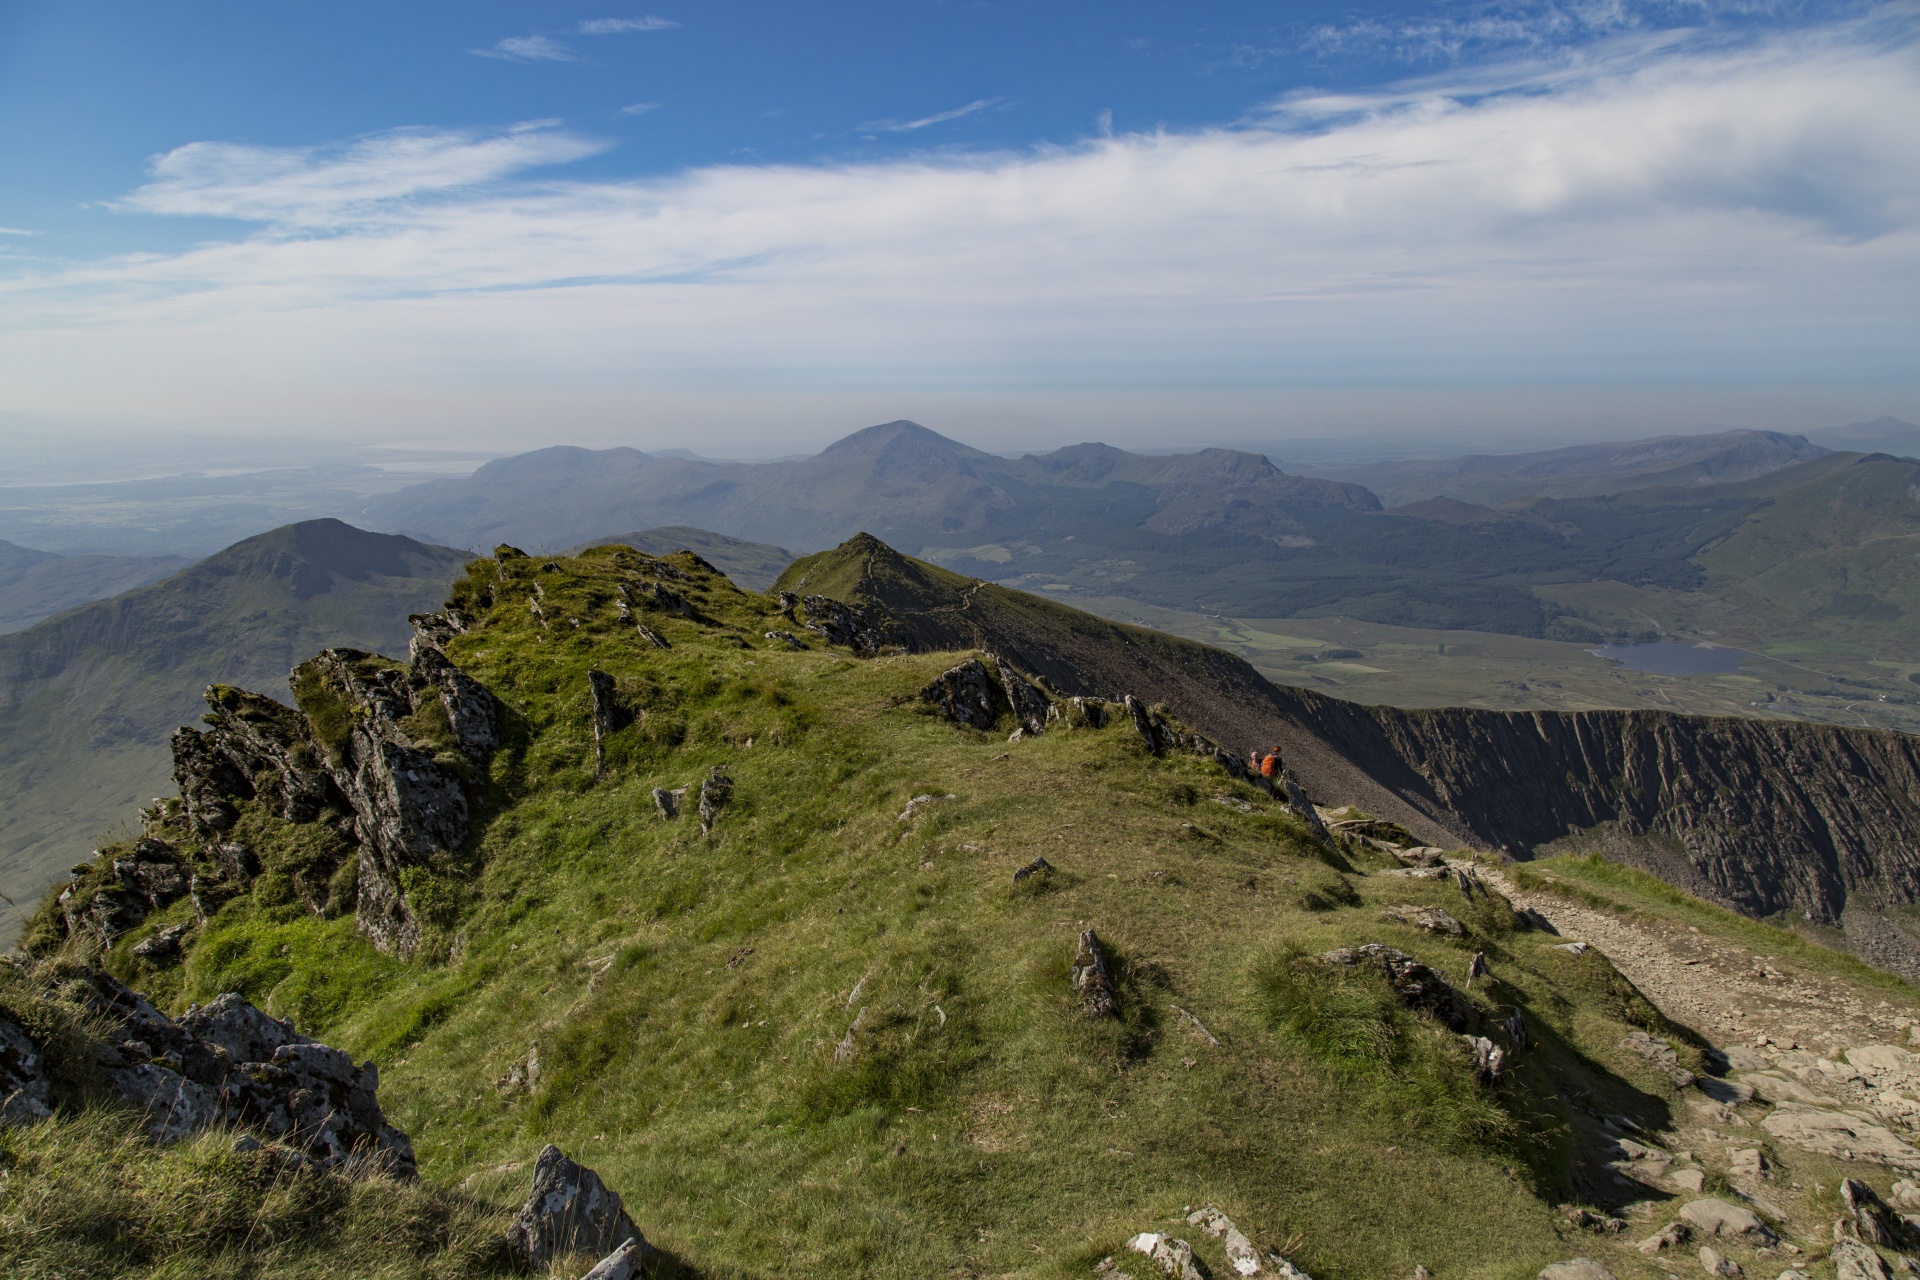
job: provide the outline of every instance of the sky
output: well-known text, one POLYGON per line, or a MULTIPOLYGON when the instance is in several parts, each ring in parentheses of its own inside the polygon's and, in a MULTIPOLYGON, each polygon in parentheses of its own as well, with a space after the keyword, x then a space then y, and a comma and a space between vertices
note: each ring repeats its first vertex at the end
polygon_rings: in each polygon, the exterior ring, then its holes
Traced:
POLYGON ((1387 432, 1460 439, 1502 432, 1543 444, 1717 424, 1800 430, 1886 414, 1920 418, 1920 6, 1716 0, 1471 3, 946 2, 241 4, 15 0, 0 10, 0 435, 141 428, 510 448, 560 442, 690 448, 719 456, 805 451, 869 422, 910 417, 987 448, 1046 447, 1094 437, 1139 446, 1387 432))

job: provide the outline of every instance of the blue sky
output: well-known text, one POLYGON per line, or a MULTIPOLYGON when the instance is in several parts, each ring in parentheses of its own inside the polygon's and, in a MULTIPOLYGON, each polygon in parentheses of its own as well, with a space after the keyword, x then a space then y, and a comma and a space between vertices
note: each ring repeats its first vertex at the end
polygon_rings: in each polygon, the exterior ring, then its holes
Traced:
POLYGON ((0 407, 37 416, 498 441, 813 442, 878 417, 914 416, 956 429, 1082 438, 1090 421, 1139 440, 1319 432, 1347 421, 1434 429, 1499 413, 1550 428, 1624 414, 1649 426, 1918 412, 1920 80, 1913 5, 1637 4, 694 3, 650 6, 546 4, 112 4, 65 0, 0 8, 0 407))

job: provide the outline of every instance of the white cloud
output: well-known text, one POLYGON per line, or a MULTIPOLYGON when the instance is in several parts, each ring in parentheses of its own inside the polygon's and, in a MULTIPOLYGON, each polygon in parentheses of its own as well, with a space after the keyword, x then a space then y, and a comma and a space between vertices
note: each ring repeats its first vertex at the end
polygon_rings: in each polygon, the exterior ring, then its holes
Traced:
POLYGON ((607 18, 582 21, 576 29, 582 34, 595 35, 609 35, 648 32, 675 29, 681 26, 678 22, 656 16, 648 16, 633 18, 607 18))
POLYGON ((0 235, 17 236, 36 236, 42 233, 34 230, 5 227, 0 227, 0 235))
POLYGON ((223 143, 192 143, 157 157, 150 164, 151 181, 118 203, 121 209, 156 214, 211 216, 269 223, 284 227, 330 227, 372 216, 383 222, 404 215, 404 201, 417 197, 476 187, 532 167, 568 162, 600 151, 604 145, 557 130, 552 122, 536 121, 493 133, 400 129, 327 149, 282 149, 223 143))
POLYGON ((320 388, 418 406, 466 402, 483 387, 527 397, 687 389, 1324 385, 1330 382, 1914 382, 1911 351, 1920 320, 1920 66, 1913 45, 1858 40, 1840 30, 1736 48, 1647 44, 1503 84, 1483 75, 1371 95, 1290 99, 1249 127, 1125 134, 1018 153, 816 165, 725 164, 639 181, 532 181, 524 171, 596 152, 600 144, 546 124, 491 134, 410 130, 316 151, 196 143, 162 156, 123 210, 255 219, 259 232, 180 251, 70 265, 0 265, 0 380, 18 407, 90 404, 119 394, 138 404, 242 396, 288 405, 320 388))
POLYGON ((908 121, 874 121, 859 126, 860 130, 886 132, 909 132, 967 117, 998 104, 1000 98, 978 100, 947 111, 908 121))
POLYGON ((629 117, 647 114, 659 109, 663 104, 656 102, 641 102, 628 105, 620 109, 615 115, 622 117, 629 117))
POLYGON ((471 50, 477 56, 516 61, 549 61, 560 62, 579 61, 578 54, 562 43, 540 34, 504 38, 489 48, 471 50))

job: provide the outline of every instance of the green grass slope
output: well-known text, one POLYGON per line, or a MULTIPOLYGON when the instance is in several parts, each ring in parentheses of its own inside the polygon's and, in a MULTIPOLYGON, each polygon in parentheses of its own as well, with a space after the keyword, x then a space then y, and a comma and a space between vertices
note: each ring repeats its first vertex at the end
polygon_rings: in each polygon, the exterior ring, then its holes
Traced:
MULTIPOLYGON (((467 555, 396 536, 368 534, 333 519, 292 525, 248 539, 160 582, 66 612, 0 641, 0 894, 27 906, 63 869, 84 857, 151 796, 171 788, 166 740, 176 725, 198 720, 201 690, 212 682, 247 684, 284 699, 287 670, 323 645, 404 646, 408 614, 435 606, 467 555)), ((0 939, 14 935, 22 914, 10 908, 0 919, 0 939)))
POLYGON ((1552 590, 1554 598, 1572 603, 1605 627, 1625 613, 1660 622, 1670 631, 1711 634, 1770 652, 1877 659, 1889 683, 1868 682, 1864 687, 1898 696, 1904 675, 1920 666, 1912 639, 1913 620, 1920 611, 1920 462, 1884 454, 1837 453, 1756 479, 1702 490, 1649 489, 1602 500, 1537 504, 1529 510, 1546 518, 1598 529, 1609 521, 1627 527, 1647 521, 1670 527, 1675 545, 1698 544, 1689 556, 1703 576, 1684 592, 1641 591, 1623 599, 1616 584, 1577 584, 1552 590))
MULTIPOLYGON (((698 1276, 1083 1276, 1137 1230, 1167 1230, 1191 1207, 1217 1203, 1263 1246, 1285 1250, 1319 1280, 1405 1275, 1421 1264, 1444 1277, 1519 1277, 1573 1254, 1604 1256, 1620 1277, 1659 1274, 1629 1246, 1571 1231, 1556 1203, 1611 1192, 1580 1156, 1606 1113, 1660 1123, 1677 1102, 1669 1082, 1619 1045, 1629 1026, 1672 1035, 1692 1062, 1696 1050, 1596 954, 1570 955, 1484 893, 1467 899, 1449 882, 1370 876, 1386 859, 1320 845, 1267 797, 1193 755, 1150 756, 1126 720, 1013 741, 941 720, 916 693, 964 654, 919 653, 860 660, 813 639, 799 652, 764 636, 784 626, 774 600, 741 592, 687 556, 672 560, 695 617, 645 612, 672 648, 653 648, 619 612, 622 588, 647 581, 632 551, 601 547, 576 559, 477 561, 452 596, 472 625, 447 651, 507 708, 507 741, 491 762, 484 817, 461 858, 407 888, 426 940, 409 964, 375 953, 347 917, 311 911, 287 885, 314 834, 248 805, 240 826, 266 871, 189 937, 184 961, 150 964, 131 951, 148 932, 188 915, 185 901, 118 940, 105 962, 173 1011, 231 989, 381 1068, 382 1106, 412 1137, 428 1182, 469 1199, 418 1201, 410 1212, 478 1221, 522 1195, 531 1156, 550 1141, 602 1172, 651 1239, 698 1276), (1503 1083, 1479 1084, 1455 1033, 1399 1006, 1376 979, 1332 971, 1312 957, 1330 947, 1379 941, 1416 955, 1458 983, 1476 950, 1492 969, 1465 997, 1478 1027, 1518 1011, 1531 1036, 1503 1083), (1110 947, 1119 1016, 1090 1021, 1073 1002, 1068 969, 1085 928, 1110 947), (695 787, 717 767, 736 783, 712 830, 655 815, 653 788, 695 787), (608 738, 596 768, 588 671, 608 672, 636 721, 608 738), (1445 907, 1472 931, 1452 942, 1385 918, 1401 902, 1445 907), (1039 856, 1056 870, 1016 885, 1011 872, 1039 856)), ((499 1267, 463 1237, 379 1262, 291 1230, 78 1237, 48 1196, 46 1144, 67 1139, 82 1171, 106 1159, 83 1114, 0 1136, 0 1255, 16 1274, 303 1275, 360 1256, 364 1274, 490 1274, 499 1267)), ((102 1191, 98 1212, 145 1222, 160 1191, 102 1191)), ((374 1182, 360 1193, 378 1223, 406 1216, 374 1182)), ((1232 1273, 1212 1242, 1186 1229, 1217 1276, 1232 1273)))

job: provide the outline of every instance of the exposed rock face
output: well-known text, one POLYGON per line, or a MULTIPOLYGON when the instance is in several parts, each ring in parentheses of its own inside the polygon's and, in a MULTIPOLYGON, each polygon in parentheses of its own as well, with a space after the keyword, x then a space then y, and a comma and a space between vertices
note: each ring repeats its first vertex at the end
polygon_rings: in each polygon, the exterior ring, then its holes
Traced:
POLYGON ((1234 1271, 1243 1278, 1272 1274, 1283 1280, 1309 1280, 1311 1279, 1276 1254, 1269 1254, 1264 1259, 1246 1235, 1218 1208, 1210 1206, 1190 1213, 1187 1219, 1189 1225, 1198 1227, 1219 1240, 1234 1271))
POLYGON ((1414 1010, 1430 1013, 1458 1032, 1465 1027, 1467 1019, 1460 997, 1441 975, 1407 954, 1378 943, 1369 943, 1358 947, 1340 948, 1323 954, 1320 960, 1331 966, 1375 971, 1383 977, 1404 1006, 1414 1010))
POLYGON ((944 716, 955 723, 983 731, 992 731, 998 718, 994 686, 985 665, 978 658, 970 658, 947 671, 919 692, 920 700, 936 705, 944 716))
POLYGON ((414 702, 417 710, 421 696, 437 694, 460 750, 476 764, 485 764, 499 745, 499 705, 485 687, 454 665, 438 647, 415 645, 411 674, 416 684, 414 702))
POLYGON ((1460 921, 1439 908, 1409 904, 1386 907, 1384 914, 1390 919, 1416 927, 1426 932, 1441 936, 1460 938, 1465 936, 1466 928, 1460 921))
MULTIPOLYGON (((294 670, 293 683, 299 710, 227 685, 208 689, 208 730, 181 729, 173 736, 174 772, 190 827, 206 841, 199 871, 172 858, 173 867, 135 865, 130 883, 63 900, 69 932, 88 931, 106 941, 137 924, 146 912, 189 892, 202 919, 259 873, 258 861, 247 847, 218 839, 237 819, 240 803, 259 799, 291 823, 324 822, 356 845, 355 912, 359 927, 379 948, 405 957, 418 945, 419 929, 400 887, 404 870, 460 846, 469 828, 472 781, 500 744, 500 706, 484 687, 454 665, 433 641, 461 630, 457 615, 416 615, 412 662, 407 668, 356 650, 329 649, 294 670)), ((308 904, 319 911, 328 897, 323 891, 308 904)))
MULTIPOLYGON (((213 1124, 242 1125, 281 1140, 320 1170, 353 1163, 381 1168, 397 1176, 411 1177, 416 1166, 409 1138, 387 1122, 377 1102, 377 1071, 370 1062, 356 1067, 346 1053, 314 1042, 231 992, 175 1021, 106 972, 90 968, 66 980, 62 991, 89 1009, 109 1033, 96 1061, 106 1082, 121 1099, 143 1110, 148 1135, 158 1142, 175 1141, 213 1124)), ((15 1025, 0 1018, 0 1115, 30 1118, 47 1103, 50 1085, 38 1047, 15 1025)))
POLYGON ((1899 733, 1789 722, 1691 716, 1655 711, 1516 712, 1366 708, 1302 692, 1288 692, 1300 719, 1316 736, 1423 812, 1473 841, 1522 855, 1580 831, 1582 844, 1753 917, 1788 911, 1844 930, 1853 951, 1912 978, 1920 975, 1920 942, 1897 909, 1920 903, 1920 738, 1899 733))
POLYGON ((414 711, 413 691, 401 669, 379 665, 370 655, 350 650, 327 650, 295 670, 296 688, 311 680, 323 697, 347 708, 350 727, 343 741, 335 741, 333 777, 353 809, 355 833, 360 844, 356 917, 362 931, 382 950, 407 957, 418 944, 420 932, 400 886, 403 870, 459 846, 467 831, 470 810, 461 780, 439 767, 432 752, 415 744, 400 722, 414 711))
POLYGON ((1847 1216, 1842 1223, 1861 1239, 1872 1245, 1894 1247, 1904 1242, 1910 1233, 1905 1224, 1866 1183, 1851 1177, 1841 1181, 1841 1195, 1847 1216))
POLYGON ((645 1242, 636 1238, 628 1240, 599 1262, 584 1276, 581 1280, 636 1280, 641 1276, 644 1263, 651 1250, 645 1242))
POLYGON ((817 595, 809 595, 804 598, 799 616, 806 628, 832 644, 845 646, 864 656, 873 656, 894 644, 886 629, 861 612, 840 601, 817 595))
POLYGON ((577 1251, 602 1256, 632 1241, 645 1251, 645 1239, 626 1212, 619 1196, 605 1186, 595 1171, 573 1162, 554 1145, 547 1145, 537 1158, 529 1197, 507 1233, 508 1245, 536 1268, 544 1269, 555 1259, 577 1251))
POLYGON ((1857 1239, 1843 1238, 1834 1243, 1829 1256, 1834 1265, 1836 1280, 1890 1280, 1883 1261, 1873 1249, 1857 1239))
POLYGON ((1158 755, 1164 750, 1164 745, 1154 720, 1145 703, 1130 694, 1123 697, 1123 706, 1136 732, 1140 736, 1150 753, 1158 755))
POLYGON ((1790 1145, 1838 1158, 1858 1157, 1901 1168, 1920 1167, 1920 1151, 1886 1128, 1861 1117, 1799 1102, 1783 1101, 1759 1123, 1767 1134, 1790 1145))
POLYGON ((277 815, 291 822, 311 822, 339 797, 319 752, 314 749, 307 721, 301 713, 270 698, 230 686, 214 685, 206 690, 209 729, 204 733, 184 728, 174 734, 175 778, 195 827, 204 832, 224 830, 233 821, 232 799, 266 798, 277 815))
POLYGON ((409 652, 410 659, 417 660, 424 647, 442 649, 457 635, 464 634, 467 629, 467 620, 455 610, 449 609, 440 612, 408 615, 413 629, 409 652))
POLYGON ((51 1116, 50 1086, 40 1048, 23 1027, 4 1016, 0 1016, 0 1125, 28 1124, 51 1116))
POLYGON ((698 808, 703 834, 710 834, 722 808, 732 801, 734 789, 733 780, 716 767, 708 778, 702 782, 699 797, 698 808))
POLYGON ((1020 728, 1028 735, 1044 734, 1049 719, 1050 701, 1036 686, 1019 673, 1003 658, 995 656, 995 665, 998 671, 1002 690, 1020 728))
POLYGON ((652 789, 651 797, 658 815, 662 820, 673 820, 678 816, 680 803, 685 794, 686 788, 669 789, 656 787, 652 789))
POLYGON ((1146 1255, 1169 1280, 1205 1280, 1196 1263, 1191 1246, 1187 1242, 1156 1233, 1142 1233, 1130 1239, 1126 1246, 1129 1250, 1146 1255))
POLYGON ((1070 974, 1070 984, 1077 998, 1082 1015, 1095 1019, 1114 1016, 1118 1013, 1116 990, 1103 948, 1094 930, 1086 930, 1080 934, 1077 953, 1070 974))
POLYGON ((1615 1280, 1613 1274, 1601 1264, 1591 1259, 1577 1258, 1549 1265, 1538 1273, 1538 1280, 1615 1280))
POLYGON ((1048 718, 1050 722, 1065 724, 1068 728, 1103 728, 1108 721, 1108 703, 1103 699, 1096 697, 1074 696, 1049 703, 1048 718))
POLYGON ((591 668, 587 673, 588 679, 597 776, 603 771, 606 742, 612 735, 634 723, 635 715, 619 696, 615 679, 608 673, 591 668))

